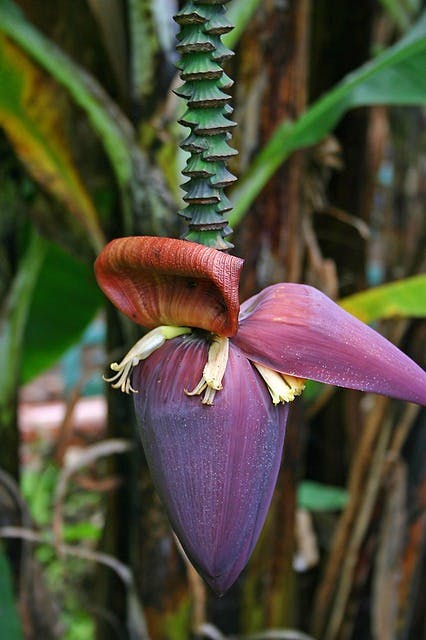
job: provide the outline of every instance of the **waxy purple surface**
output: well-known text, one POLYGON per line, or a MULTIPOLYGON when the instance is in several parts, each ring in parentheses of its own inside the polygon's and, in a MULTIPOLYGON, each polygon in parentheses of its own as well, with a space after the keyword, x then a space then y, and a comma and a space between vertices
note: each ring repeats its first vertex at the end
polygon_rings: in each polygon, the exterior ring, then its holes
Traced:
POLYGON ((288 406, 274 406, 265 385, 253 367, 239 350, 231 344, 228 364, 223 382, 223 389, 216 394, 214 406, 203 406, 199 396, 189 397, 184 394, 184 389, 192 390, 200 379, 207 357, 207 342, 189 335, 171 340, 135 368, 132 385, 140 391, 134 398, 144 449, 156 488, 165 506, 173 527, 188 556, 215 592, 221 594, 231 586, 246 564, 259 536, 270 504, 280 465, 288 406))
POLYGON ((241 305, 239 330, 233 341, 250 359, 280 372, 335 385, 382 394, 426 405, 426 373, 406 355, 375 331, 349 314, 323 294, 310 286, 287 283, 274 285, 265 289, 241 305))

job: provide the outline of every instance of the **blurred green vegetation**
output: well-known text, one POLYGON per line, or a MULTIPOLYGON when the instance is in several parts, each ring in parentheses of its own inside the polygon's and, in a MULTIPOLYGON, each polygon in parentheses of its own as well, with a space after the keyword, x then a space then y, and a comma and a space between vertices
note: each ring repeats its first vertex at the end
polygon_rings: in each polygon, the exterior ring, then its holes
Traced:
MULTIPOLYGON (((20 387, 59 361, 72 345, 77 345, 103 303, 92 274, 92 262, 106 239, 127 234, 178 234, 179 172, 183 162, 178 147, 182 133, 175 124, 180 107, 169 91, 175 79, 173 43, 175 2, 142 0, 108 3, 109 11, 96 12, 96 2, 59 3, 0 0, 0 297, 0 427, 2 435, 0 467, 19 479, 18 399, 20 387)), ((136 577, 137 606, 132 610, 113 578, 97 577, 91 562, 55 552, 53 529, 53 502, 62 467, 43 451, 40 469, 21 469, 20 487, 31 514, 31 525, 43 537, 35 553, 49 591, 59 605, 64 640, 108 639, 118 635, 107 618, 110 613, 125 638, 143 639, 146 612, 152 638, 187 638, 202 586, 189 587, 180 557, 172 553, 172 542, 156 497, 152 494, 143 460, 107 463, 107 473, 120 477, 119 488, 106 494, 72 486, 63 505, 63 541, 84 548, 101 550, 125 564, 136 577)), ((413 109, 426 103, 426 14, 416 2, 383 1, 374 18, 375 36, 365 34, 360 20, 359 33, 378 54, 345 72, 338 82, 291 119, 277 115, 273 134, 262 146, 258 130, 242 133, 243 142, 255 140, 240 167, 241 179, 233 194, 235 226, 250 218, 257 199, 293 156, 304 152, 304 172, 299 187, 312 185, 312 173, 329 200, 334 196, 329 164, 317 157, 322 144, 364 106, 409 106, 416 139, 424 137, 424 118, 413 109)), ((385 223, 378 222, 374 203, 362 224, 387 237, 383 260, 386 283, 360 292, 359 279, 365 283, 369 257, 363 244, 361 264, 349 283, 354 293, 340 301, 343 307, 367 322, 395 319, 394 333, 420 359, 421 351, 412 346, 422 329, 411 320, 426 317, 424 259, 416 245, 422 242, 421 214, 415 207, 414 169, 403 154, 414 157, 412 137, 405 152, 393 140, 391 116, 385 115, 379 124, 388 130, 387 146, 370 147, 382 162, 391 155, 402 184, 395 183, 393 214, 383 204, 385 223), (403 200, 413 213, 405 229, 403 200), (385 252, 389 246, 403 249, 385 252)), ((308 431, 312 454, 295 463, 298 506, 309 510, 348 513, 347 467, 353 468, 356 447, 380 410, 379 400, 368 413, 370 398, 361 406, 350 393, 332 399, 328 386, 309 384, 300 415, 301 433, 308 431), (305 462, 314 477, 305 479, 305 462), (328 452, 318 462, 316 453, 328 452)), ((228 46, 236 46, 235 79, 245 88, 251 72, 261 89, 269 80, 249 57, 254 43, 267 42, 274 20, 260 1, 234 0, 228 6, 238 28, 226 38, 228 46)), ((256 594, 256 621, 250 631, 267 622, 270 607, 258 594, 275 581, 265 577, 291 549, 262 548, 263 559, 254 558, 246 594, 233 594, 220 605, 209 599, 208 612, 218 625, 224 621, 238 634, 250 626, 240 621, 248 592, 256 594)), ((16 603, 19 597, 19 568, 0 551, 0 638, 18 640, 22 638, 16 603)), ((126 399, 109 396, 108 436, 136 440, 136 431, 126 399)), ((306 253, 300 258, 300 271, 310 283, 309 257, 321 252, 321 228, 311 244, 306 229, 321 217, 306 208, 306 195, 299 197, 306 253)), ((115 353, 132 341, 135 331, 108 308, 106 316, 106 350, 115 353)), ((345 241, 361 215, 358 211, 343 212, 344 230, 329 221, 326 238, 345 241)), ((404 418, 399 408, 390 418, 397 434, 419 424, 417 413, 404 418)), ((422 462, 403 457, 395 443, 391 452, 395 459, 403 460, 411 482, 422 462)), ((237 114, 262 103, 261 93, 245 100, 235 91, 237 114)), ((400 604, 399 625, 407 635, 416 621, 406 605, 400 604)), ((402 577, 415 601, 415 585, 423 583, 414 571, 402 577)), ((6 506, 0 501, 1 526, 16 525, 6 506)), ((421 510, 420 479, 409 487, 413 502, 421 510)), ((365 145, 372 130, 371 120, 351 145, 365 145)), ((405 551, 419 563, 425 548, 412 546, 405 551)), ((373 537, 384 536, 379 505, 373 537)), ((335 259, 338 272, 350 256, 342 250, 335 259)), ((262 119, 258 110, 245 120, 253 127, 262 119)), ((312 605, 319 578, 302 603, 312 605)), ((359 566, 373 545, 371 541, 358 556, 359 566)), ((290 229, 276 228, 275 237, 289 237, 290 229)), ((316 285, 326 289, 330 281, 324 273, 316 285)), ((347 20, 357 7, 341 8, 347 20)), ((378 195, 374 175, 367 188, 378 195)), ((340 35, 352 47, 352 32, 340 35)), ((382 479, 381 496, 390 490, 382 479)), ((258 272, 264 273, 264 262, 259 259, 258 272)), ((286 11, 298 12, 292 1, 286 11)), ((305 621, 294 613, 294 624, 305 621)), ((302 606, 291 601, 295 613, 302 606)), ((277 594, 283 600, 286 587, 277 594)))

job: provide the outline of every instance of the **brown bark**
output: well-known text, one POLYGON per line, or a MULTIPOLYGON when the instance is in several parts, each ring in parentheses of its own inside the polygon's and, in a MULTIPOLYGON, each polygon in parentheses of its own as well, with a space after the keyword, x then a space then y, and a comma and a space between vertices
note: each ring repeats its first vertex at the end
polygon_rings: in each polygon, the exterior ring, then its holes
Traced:
MULTIPOLYGON (((268 140, 279 122, 286 119, 294 119, 305 109, 307 97, 309 0, 280 4, 270 1, 263 2, 251 27, 243 38, 239 60, 238 76, 240 85, 237 96, 237 117, 241 139, 236 142, 241 151, 241 162, 244 167, 251 154, 268 140)), ((246 263, 241 294, 243 298, 266 285, 284 280, 297 281, 301 275, 301 256, 302 252, 301 233, 300 198, 303 163, 302 154, 296 153, 277 172, 267 185, 247 215, 237 238, 238 252, 246 257, 246 263)))

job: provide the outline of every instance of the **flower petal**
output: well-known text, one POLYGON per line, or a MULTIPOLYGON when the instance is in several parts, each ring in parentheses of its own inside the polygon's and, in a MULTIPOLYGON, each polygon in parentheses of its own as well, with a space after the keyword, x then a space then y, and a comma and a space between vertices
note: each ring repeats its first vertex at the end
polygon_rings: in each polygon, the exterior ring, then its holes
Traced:
POLYGON ((233 336, 237 329, 239 305, 238 292, 239 276, 243 263, 241 259, 196 243, 167 238, 145 237, 129 237, 114 240, 105 247, 95 262, 95 272, 99 285, 116 307, 135 322, 149 329, 164 325, 185 326, 202 328, 222 336, 233 336))
POLYGON ((346 312, 323 294, 310 286, 294 284, 278 284, 267 288, 241 305, 239 332, 233 341, 251 360, 283 373, 345 387, 383 394, 426 405, 426 373, 406 355, 375 331, 346 312))
POLYGON ((173 527, 191 561, 218 595, 224 593, 237 578, 247 562, 261 531, 269 506, 280 465, 288 406, 273 406, 265 385, 256 371, 239 350, 231 345, 228 364, 223 383, 223 389, 216 394, 213 406, 203 405, 198 397, 187 397, 183 389, 191 389, 198 382, 207 358, 207 343, 202 339, 188 336, 171 340, 134 369, 133 384, 140 392, 134 397, 144 448, 154 482, 165 506, 173 527))

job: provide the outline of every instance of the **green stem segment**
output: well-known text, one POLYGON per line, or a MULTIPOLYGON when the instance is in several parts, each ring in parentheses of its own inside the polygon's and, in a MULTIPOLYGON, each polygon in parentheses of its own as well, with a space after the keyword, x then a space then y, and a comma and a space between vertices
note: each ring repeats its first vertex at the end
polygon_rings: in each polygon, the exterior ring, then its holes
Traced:
POLYGON ((180 213, 187 221, 189 229, 183 238, 222 250, 230 249, 233 245, 225 239, 233 231, 228 225, 227 215, 232 207, 223 190, 237 179, 226 168, 227 159, 238 153, 227 144, 231 137, 231 130, 237 124, 228 119, 233 110, 229 105, 230 97, 226 92, 234 83, 222 69, 222 63, 234 53, 223 45, 220 37, 234 28, 227 19, 224 5, 230 0, 188 0, 183 8, 174 18, 180 26, 177 48, 181 55, 178 67, 184 84, 174 92, 186 100, 188 108, 179 123, 190 128, 190 133, 180 146, 191 154, 182 173, 190 179, 181 186, 187 194, 183 197, 188 206, 180 213))

